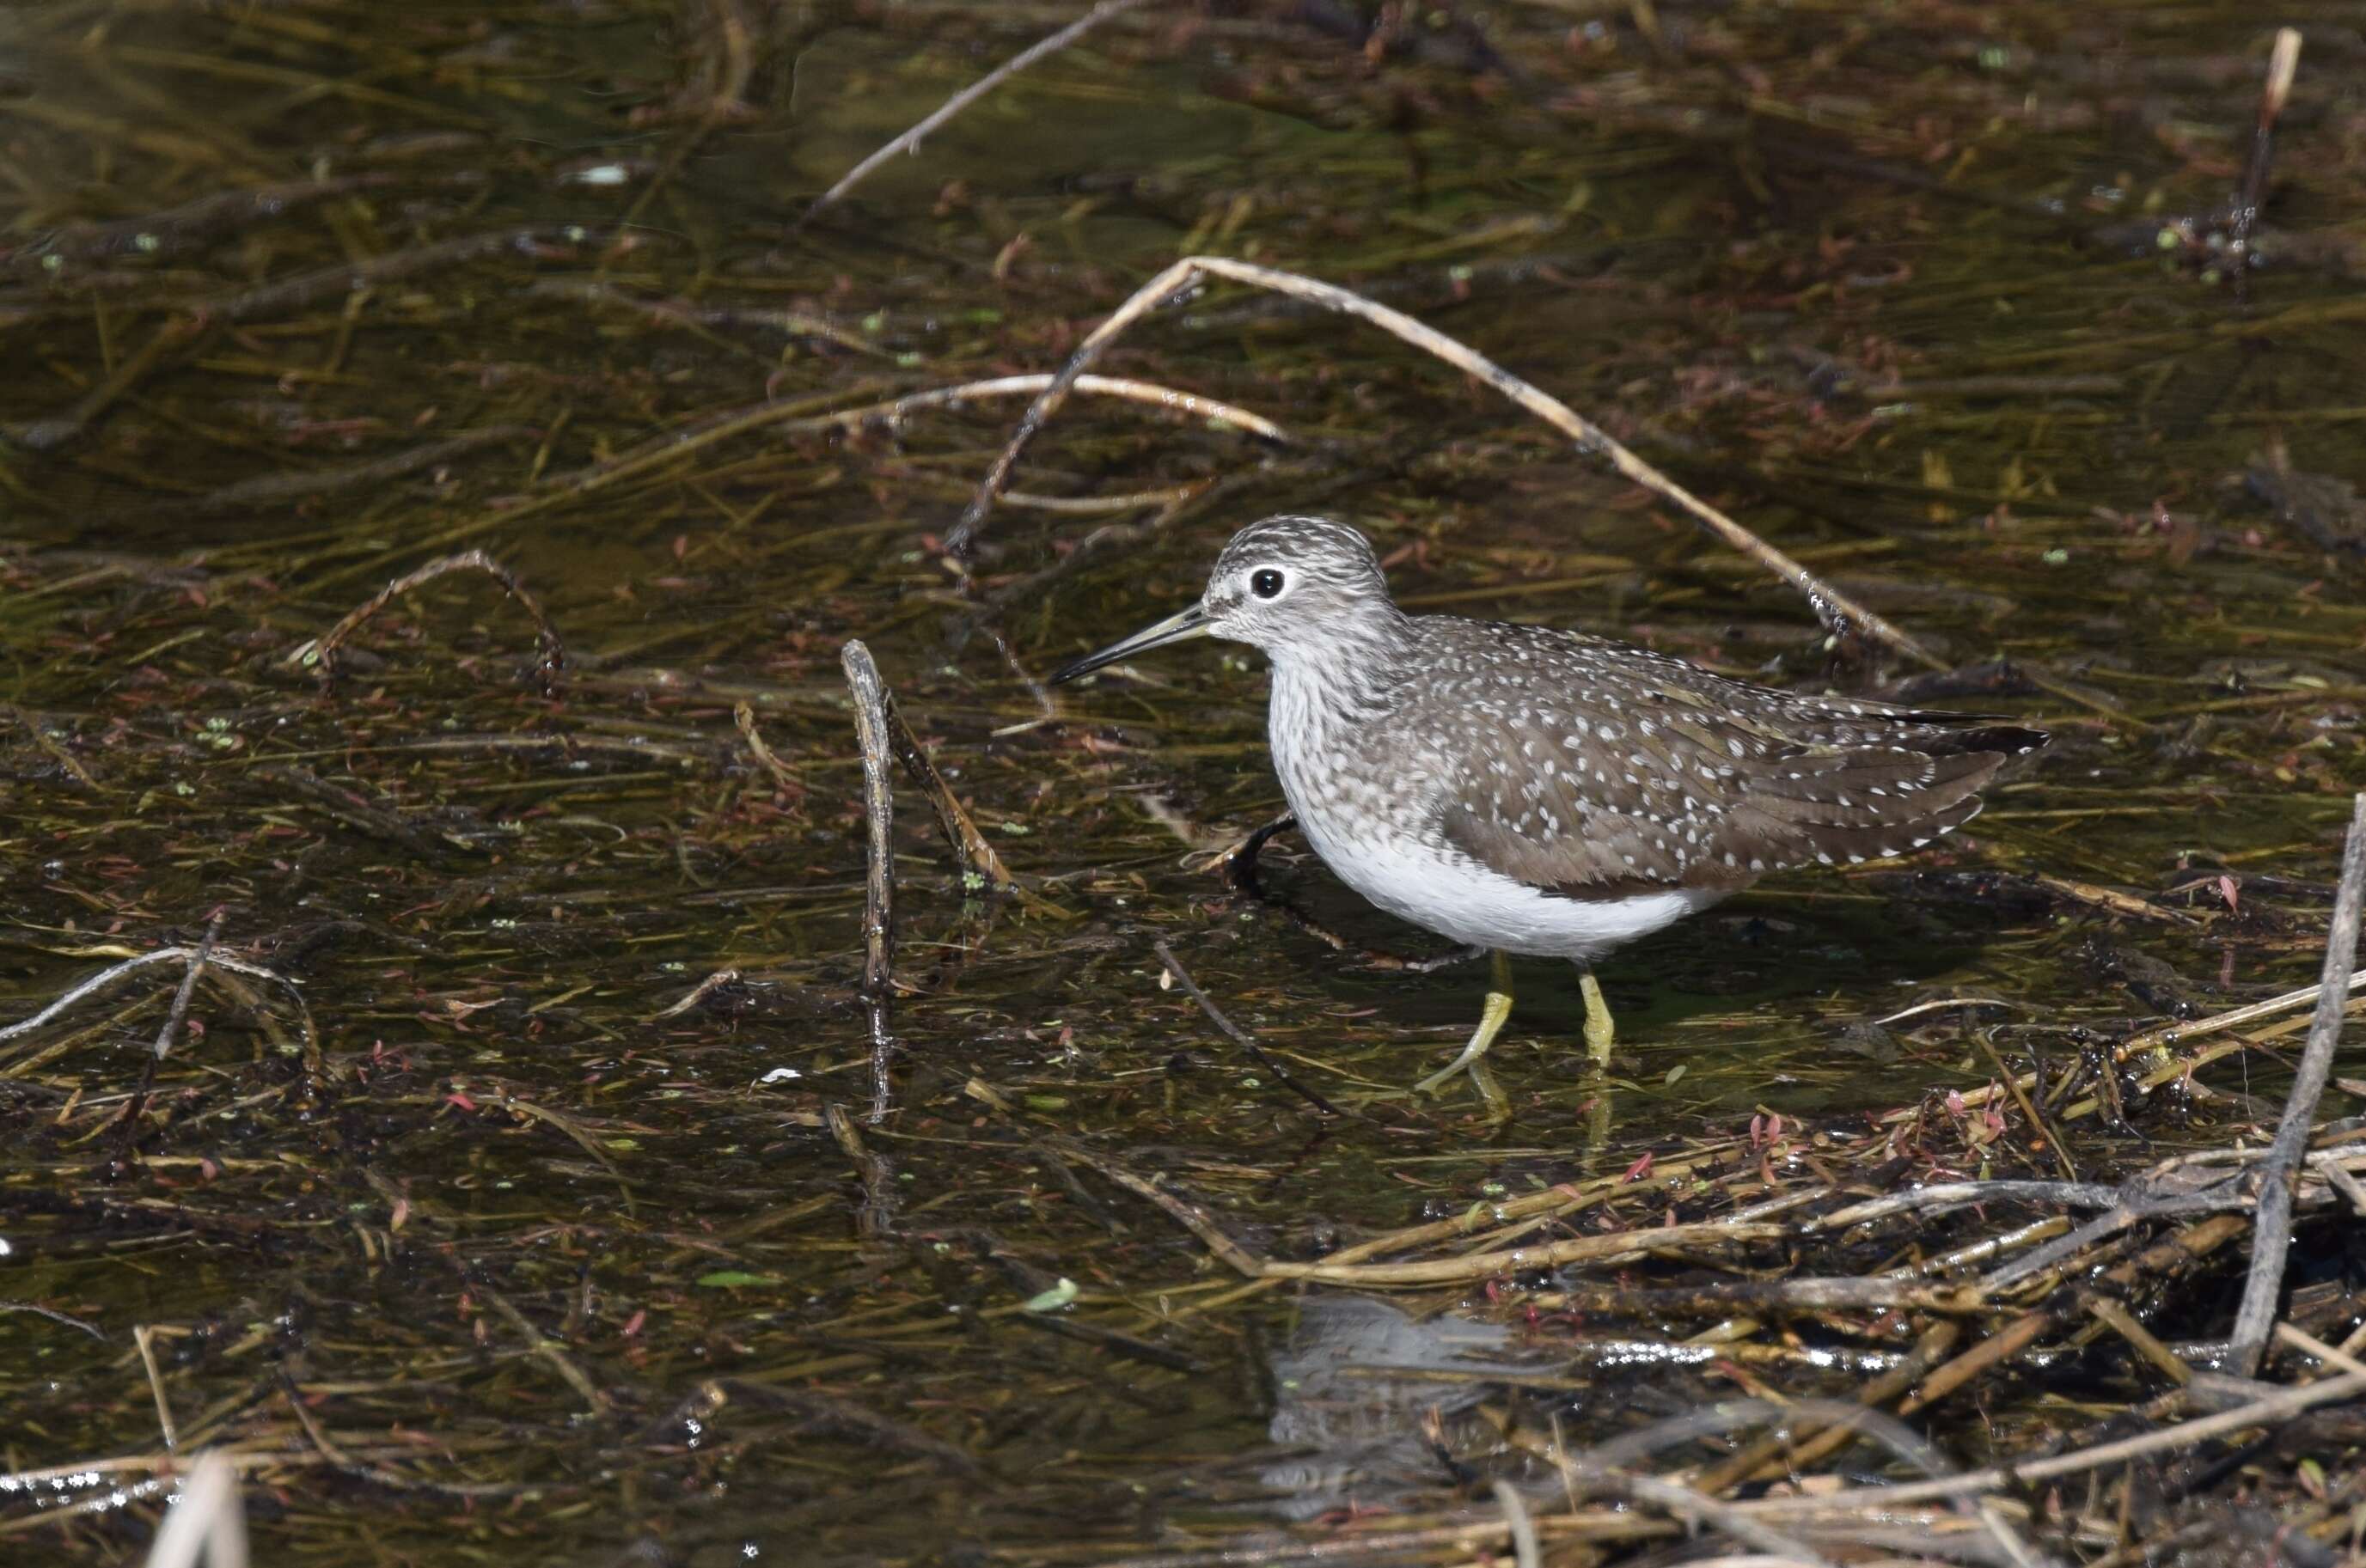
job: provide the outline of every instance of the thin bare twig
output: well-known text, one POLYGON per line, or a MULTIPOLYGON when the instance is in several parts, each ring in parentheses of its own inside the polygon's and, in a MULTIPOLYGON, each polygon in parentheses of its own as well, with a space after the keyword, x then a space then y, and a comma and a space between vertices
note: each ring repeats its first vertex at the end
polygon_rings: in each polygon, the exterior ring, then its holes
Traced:
MULTIPOLYGON (((0 1042, 5 1042, 39 1028, 86 998, 105 989, 129 974, 159 964, 189 961, 195 950, 183 946, 171 946, 135 956, 76 984, 37 1013, 15 1024, 0 1027, 0 1042)), ((299 1008, 309 1037, 317 1052, 317 1031, 297 982, 273 969, 216 953, 208 958, 208 966, 272 981, 286 989, 299 1008)))
POLYGON ((1541 1559, 1535 1524, 1517 1488, 1505 1480, 1496 1479, 1491 1488, 1504 1514, 1513 1547, 1515 1568, 1541 1568, 1541 1559))
POLYGON ((1037 42, 968 87, 955 94, 936 110, 860 162, 811 205, 794 227, 799 230, 900 151, 916 151, 922 140, 1019 73, 1074 42, 1105 20, 1142 4, 1144 0, 1101 0, 1085 17, 1037 42))
POLYGON ((1086 338, 1027 412, 946 542, 949 554, 964 561, 1021 454, 1108 344, 1134 322, 1211 275, 1263 287, 1370 322, 1475 377, 1568 436, 1583 452, 1602 454, 1620 475, 1681 508, 1725 542, 1764 566, 1805 596, 1828 628, 1836 632, 1857 626, 1892 648, 1937 669, 1943 663, 1914 640, 1680 486, 1569 407, 1461 343, 1420 321, 1347 289, 1288 272, 1215 256, 1193 255, 1173 263, 1138 289, 1086 338))
POLYGON ((1278 1081, 1304 1099, 1324 1116, 1340 1116, 1342 1113, 1318 1092, 1299 1082, 1258 1045, 1255 1038, 1238 1026, 1204 993, 1163 938, 1154 943, 1154 949, 1169 974, 1222 1032, 1246 1051, 1261 1069, 1272 1074, 1278 1081))
POLYGON ((2062 1454, 1927 1481, 1889 1486, 1848 1487, 1810 1497, 1768 1498, 1732 1506, 1751 1512, 1790 1516, 1847 1512, 1868 1506, 1883 1507, 1983 1492, 2106 1468, 2149 1454, 2180 1450, 2228 1433, 2273 1425, 2322 1405, 2366 1394, 2366 1374, 2348 1373, 2278 1392, 2229 1410, 2133 1437, 2062 1454))
POLYGON ((147 1324, 134 1325, 133 1335, 134 1342, 149 1383, 158 1417, 160 1434, 167 1450, 178 1450, 177 1429, 153 1348, 153 1329, 147 1324))
POLYGON ((1158 1181, 1135 1170, 1118 1160, 1066 1137, 1043 1140, 1065 1159, 1091 1166, 1110 1180, 1156 1204, 1204 1243, 1217 1257, 1251 1281, 1261 1279, 1270 1265, 1249 1251, 1226 1233, 1204 1206, 1164 1187, 1158 1181))
POLYGON ((194 1568, 202 1561, 211 1568, 245 1568, 249 1562, 243 1509, 240 1497, 236 1471, 231 1462, 217 1450, 201 1455, 157 1530, 145 1568, 194 1568))
POLYGON ((792 768, 772 752, 759 730, 751 705, 742 700, 734 707, 735 722, 750 752, 782 787, 802 794, 804 786, 792 768))
POLYGON ((2288 99, 2296 71, 2304 38, 2297 28, 2283 27, 2275 35, 2256 124, 2250 159, 2233 202, 2229 247, 2234 262, 2233 278, 2239 292, 2246 287, 2249 270, 2256 263, 2250 242, 2265 196, 2273 151, 2275 128, 2288 99))
POLYGON ((844 1107, 834 1103, 826 1106, 825 1118, 834 1138, 855 1169, 865 1197, 857 1215, 857 1231, 865 1239, 885 1239, 894 1234, 897 1193, 893 1167, 886 1159, 871 1150, 844 1107))
POLYGON ((862 761, 868 845, 864 924, 865 958, 862 994, 869 1010, 872 1044, 873 1094, 872 1121, 884 1120, 887 1109, 894 1044, 889 1029, 894 948, 893 900, 893 792, 884 687, 874 661, 863 643, 851 639, 842 649, 841 663, 852 694, 862 761))
POLYGON ((87 1321, 51 1307, 29 1302, 0 1300, 0 1314, 18 1312, 28 1313, 81 1331, 102 1341, 107 1338, 105 1330, 87 1321))
POLYGON ((929 799, 939 819, 941 828, 965 871, 983 879, 986 885, 998 890, 1014 888, 1014 879, 990 843, 986 839, 903 718, 892 692, 882 692, 887 741, 906 772, 929 799))
POLYGON ((399 596, 455 570, 475 570, 489 574, 532 619, 539 645, 538 677, 546 689, 555 683, 565 664, 565 650, 552 623, 535 597, 524 588, 516 576, 481 549, 471 549, 434 560, 387 584, 379 592, 343 618, 325 636, 299 645, 286 657, 288 664, 317 666, 324 685, 332 685, 337 675, 336 650, 355 631, 399 596))
POLYGON ((152 1047, 154 1059, 161 1062, 169 1054, 187 1014, 197 984, 210 959, 224 917, 219 911, 214 916, 197 947, 191 953, 167 1016, 152 1047))
POLYGON ((2358 957, 2362 904, 2366 904, 2366 792, 2355 799, 2320 982, 2319 998, 2300 1063, 2275 1139, 2259 1172, 2259 1194, 2251 1265, 2231 1339, 2232 1361, 2244 1376, 2256 1375, 2272 1328, 2291 1235, 2293 1203, 2293 1183, 2308 1140, 2316 1105, 2327 1081, 2345 1017, 2344 1000, 2358 957))
POLYGON ((649 1016, 648 1022, 658 1022, 682 1015, 697 1006, 719 990, 737 983, 741 979, 741 971, 736 968, 726 968, 709 974, 692 991, 675 1002, 649 1016))
MULTIPOLYGON (((974 400, 1038 395, 1057 379, 1053 374, 1040 373, 990 378, 915 391, 868 405, 816 412, 844 394, 760 405, 677 428, 600 465, 550 479, 546 496, 494 516, 491 521, 515 519, 528 506, 547 505, 559 497, 585 494, 671 463, 681 462, 710 446, 760 429, 776 429, 785 434, 845 431, 877 422, 893 425, 918 412, 961 407, 974 400)), ((1072 389, 1078 394, 1115 398, 1159 408, 1279 444, 1291 441, 1282 428, 1253 412, 1222 401, 1131 378, 1087 375, 1076 378, 1072 389)))

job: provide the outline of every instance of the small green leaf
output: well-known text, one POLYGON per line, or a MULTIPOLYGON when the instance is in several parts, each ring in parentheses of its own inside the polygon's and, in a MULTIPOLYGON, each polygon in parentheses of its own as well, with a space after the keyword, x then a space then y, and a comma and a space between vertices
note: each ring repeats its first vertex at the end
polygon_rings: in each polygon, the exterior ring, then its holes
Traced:
POLYGON ((1071 1305, 1079 1295, 1079 1288, 1073 1281, 1062 1276, 1053 1286, 1032 1297, 1023 1304, 1022 1310, 1031 1313, 1041 1313, 1057 1310, 1071 1305))
POLYGON ((733 1288, 744 1286, 773 1284, 779 1282, 775 1276, 739 1270, 718 1270, 696 1277, 694 1284, 703 1288, 733 1288))

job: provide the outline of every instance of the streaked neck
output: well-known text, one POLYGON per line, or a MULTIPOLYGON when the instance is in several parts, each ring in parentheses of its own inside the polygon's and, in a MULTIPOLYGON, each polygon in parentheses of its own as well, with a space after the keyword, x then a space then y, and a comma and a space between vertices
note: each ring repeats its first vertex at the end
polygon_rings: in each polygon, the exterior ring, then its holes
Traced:
POLYGON ((1318 636, 1298 638, 1271 648, 1276 702, 1287 701, 1297 722, 1319 727, 1367 718, 1393 707, 1396 690, 1412 669, 1413 653, 1410 620, 1391 603, 1380 600, 1327 622, 1318 636))

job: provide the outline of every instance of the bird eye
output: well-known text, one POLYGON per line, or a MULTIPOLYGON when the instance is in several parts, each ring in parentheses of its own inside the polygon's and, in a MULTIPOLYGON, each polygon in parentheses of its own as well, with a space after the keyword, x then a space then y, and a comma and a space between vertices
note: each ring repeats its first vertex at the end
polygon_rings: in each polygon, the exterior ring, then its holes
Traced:
POLYGON ((1270 599, 1279 597, 1285 586, 1285 576, 1280 570, 1273 568, 1262 568, 1254 573, 1249 580, 1252 592, 1261 599, 1270 599))

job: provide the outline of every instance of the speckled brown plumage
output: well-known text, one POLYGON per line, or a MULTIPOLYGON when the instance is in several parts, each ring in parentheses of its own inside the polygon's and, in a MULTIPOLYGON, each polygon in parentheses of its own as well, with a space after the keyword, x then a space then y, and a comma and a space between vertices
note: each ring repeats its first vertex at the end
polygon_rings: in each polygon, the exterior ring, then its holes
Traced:
POLYGON ((1976 815, 1979 790, 2009 758, 2045 745, 2043 733, 1979 718, 1794 693, 1728 679, 1669 656, 1579 633, 1442 616, 1408 616, 1394 605, 1371 547, 1356 530, 1324 519, 1281 516, 1247 526, 1223 550, 1199 606, 1147 634, 1070 668, 1076 672, 1177 636, 1205 633, 1256 644, 1274 662, 1268 734, 1279 778, 1310 842, 1344 881, 1391 912, 1459 940, 1510 951, 1566 956, 1583 962, 1786 867, 1854 863, 1918 847, 1976 815))

